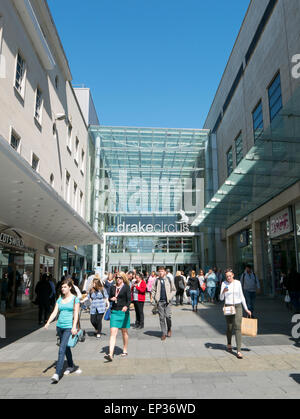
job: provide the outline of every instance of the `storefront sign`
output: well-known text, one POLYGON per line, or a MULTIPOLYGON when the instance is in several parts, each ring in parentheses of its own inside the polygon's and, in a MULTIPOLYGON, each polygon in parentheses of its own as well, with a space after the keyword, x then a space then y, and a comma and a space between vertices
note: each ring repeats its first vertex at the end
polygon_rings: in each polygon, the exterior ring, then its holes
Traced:
POLYGON ((159 224, 144 224, 140 222, 137 224, 127 224, 124 222, 117 226, 117 232, 120 233, 168 233, 185 232, 185 233, 189 232, 189 225, 185 224, 164 224, 163 222, 159 224))
POLYGON ((249 242, 249 234, 248 230, 244 230, 238 234, 238 246, 241 248, 248 246, 249 242))
POLYGON ((291 212, 289 208, 286 209, 276 214, 270 218, 270 238, 275 238, 293 231, 293 224, 292 219, 291 212))
POLYGON ((25 248, 25 246, 24 241, 20 238, 11 236, 11 235, 3 233, 0 233, 0 243, 20 248, 25 248))

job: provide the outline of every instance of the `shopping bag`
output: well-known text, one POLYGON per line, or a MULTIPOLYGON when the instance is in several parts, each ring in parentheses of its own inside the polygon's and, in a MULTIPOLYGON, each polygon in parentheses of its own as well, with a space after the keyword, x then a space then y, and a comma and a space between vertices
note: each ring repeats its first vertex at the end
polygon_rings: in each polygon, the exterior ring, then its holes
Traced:
POLYGON ((289 294, 288 290, 287 292, 286 290, 286 295, 284 300, 286 304, 287 303, 290 303, 291 301, 289 294))
POLYGON ((258 323, 257 319, 243 317, 242 319, 242 323, 241 328, 242 335, 246 336, 255 337, 257 336, 258 327, 258 323))

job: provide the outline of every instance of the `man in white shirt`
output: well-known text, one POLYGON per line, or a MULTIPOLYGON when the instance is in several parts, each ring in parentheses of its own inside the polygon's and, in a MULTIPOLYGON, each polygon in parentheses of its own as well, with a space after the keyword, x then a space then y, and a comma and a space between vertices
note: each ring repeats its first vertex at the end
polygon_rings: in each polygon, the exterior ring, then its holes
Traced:
POLYGON ((249 309, 252 313, 252 318, 253 316, 254 308, 256 297, 257 292, 260 292, 260 283, 258 279, 252 269, 251 265, 246 265, 246 266, 245 270, 240 279, 240 280, 247 305, 249 309))

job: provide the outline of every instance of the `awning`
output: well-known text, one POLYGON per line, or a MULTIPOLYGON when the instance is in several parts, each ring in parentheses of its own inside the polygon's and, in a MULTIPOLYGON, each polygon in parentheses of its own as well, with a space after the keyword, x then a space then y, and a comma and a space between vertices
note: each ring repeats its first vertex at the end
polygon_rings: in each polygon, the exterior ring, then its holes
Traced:
POLYGON ((195 220, 192 226, 212 226, 228 228, 300 180, 300 89, 297 89, 289 101, 274 119, 269 128, 265 130, 247 154, 195 220))
POLYGON ((101 238, 87 223, 79 214, 75 212, 41 176, 32 169, 26 160, 22 157, 0 136, 0 192, 1 196, 0 205, 0 224, 6 225, 12 229, 15 229, 36 237, 49 243, 55 245, 63 246, 74 245, 87 245, 101 242, 101 238))

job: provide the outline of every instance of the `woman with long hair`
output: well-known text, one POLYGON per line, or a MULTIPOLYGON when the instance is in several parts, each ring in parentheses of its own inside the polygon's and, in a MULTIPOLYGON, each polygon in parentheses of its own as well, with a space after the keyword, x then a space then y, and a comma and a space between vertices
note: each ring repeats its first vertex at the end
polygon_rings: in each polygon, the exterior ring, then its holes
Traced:
POLYGON ((75 336, 77 333, 77 327, 79 316, 80 302, 73 285, 73 281, 70 279, 65 279, 61 285, 61 294, 56 303, 55 307, 44 328, 47 330, 51 322, 59 315, 56 327, 57 333, 60 339, 60 344, 58 356, 58 360, 56 364, 56 372, 51 379, 53 383, 57 383, 60 379, 62 374, 65 356, 67 359, 68 367, 64 374, 67 375, 75 371, 77 369, 74 365, 71 350, 67 345, 71 335, 75 336))
POLYGON ((121 356, 124 357, 128 356, 128 330, 130 327, 130 313, 129 309, 131 302, 131 294, 130 289, 129 282, 125 273, 124 272, 120 272, 116 274, 116 285, 113 285, 110 289, 110 294, 109 299, 112 303, 112 306, 110 322, 110 330, 109 353, 105 357, 109 362, 113 361, 114 351, 118 330, 121 329, 122 331, 123 343, 123 352, 121 356))
POLYGON ((92 287, 89 291, 89 299, 91 303, 90 308, 90 319, 92 324, 95 329, 97 339, 101 339, 102 326, 102 322, 105 311, 109 306, 108 300, 108 296, 107 292, 102 283, 100 279, 94 278, 92 287))

